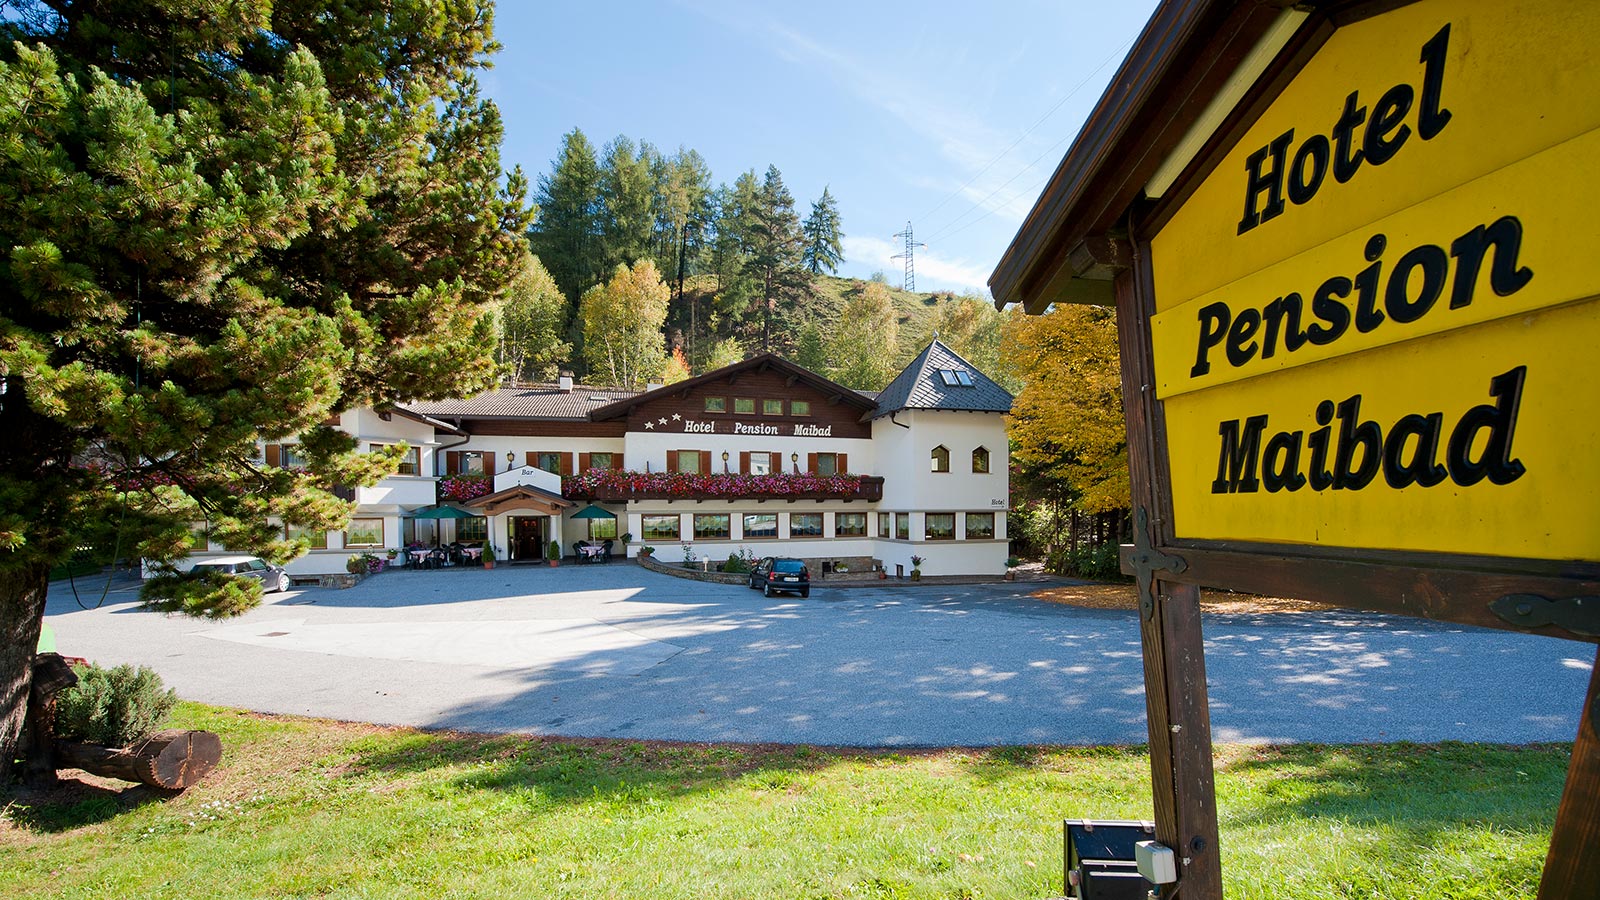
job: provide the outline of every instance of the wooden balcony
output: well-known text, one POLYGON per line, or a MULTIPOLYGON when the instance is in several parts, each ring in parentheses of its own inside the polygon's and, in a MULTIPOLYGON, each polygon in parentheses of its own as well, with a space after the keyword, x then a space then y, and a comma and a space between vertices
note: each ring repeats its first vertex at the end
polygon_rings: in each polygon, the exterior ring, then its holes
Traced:
POLYGON ((642 500, 691 501, 695 502, 744 500, 797 502, 805 500, 821 502, 830 500, 876 502, 882 499, 884 478, 880 476, 791 474, 768 475, 656 473, 595 470, 563 479, 563 496, 568 499, 616 503, 642 500))

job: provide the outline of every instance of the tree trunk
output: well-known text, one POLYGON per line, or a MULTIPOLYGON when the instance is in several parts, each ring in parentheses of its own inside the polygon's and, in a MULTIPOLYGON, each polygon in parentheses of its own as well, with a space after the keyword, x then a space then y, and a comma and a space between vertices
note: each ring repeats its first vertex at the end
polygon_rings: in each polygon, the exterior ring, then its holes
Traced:
POLYGON ((40 634, 48 584, 49 567, 41 562, 12 568, 0 568, 0 783, 8 782, 14 777, 32 679, 32 665, 40 634))
POLYGON ((217 735, 208 731, 167 730, 153 735, 126 748, 111 748, 88 744, 58 741, 54 747, 61 767, 79 768, 97 775, 116 778, 171 790, 182 790, 196 783, 212 771, 222 757, 222 745, 217 735))

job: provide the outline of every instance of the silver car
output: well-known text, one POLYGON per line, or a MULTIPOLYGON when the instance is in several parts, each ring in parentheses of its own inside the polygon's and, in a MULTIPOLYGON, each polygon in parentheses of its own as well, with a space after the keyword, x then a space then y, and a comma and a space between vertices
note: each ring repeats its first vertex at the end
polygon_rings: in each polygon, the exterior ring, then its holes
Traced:
POLYGON ((281 567, 270 564, 254 556, 225 556, 206 559, 191 566, 190 573, 195 574, 211 571, 257 579, 262 583, 263 592, 286 591, 291 588, 291 579, 287 572, 281 567))

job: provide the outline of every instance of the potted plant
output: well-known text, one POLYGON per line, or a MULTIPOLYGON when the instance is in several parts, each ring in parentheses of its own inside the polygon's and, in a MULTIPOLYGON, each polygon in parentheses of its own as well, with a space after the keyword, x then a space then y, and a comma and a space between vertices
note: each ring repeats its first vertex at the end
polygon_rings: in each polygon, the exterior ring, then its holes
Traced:
POLYGON ((655 549, 653 546, 647 545, 642 545, 639 550, 639 556, 647 558, 652 557, 655 549))
POLYGON ((553 540, 548 544, 547 557, 550 567, 558 567, 561 556, 561 550, 560 545, 557 541, 553 540))
POLYGON ((911 572, 911 579, 915 581, 920 581, 921 576, 920 567, 925 558, 914 555, 911 558, 912 569, 911 572))
POLYGON ((1021 562, 1018 558, 1012 556, 1007 558, 1005 562, 1006 570, 1004 576, 1004 580, 1009 581, 1014 581, 1016 576, 1015 569, 1021 562))
POLYGON ((485 542, 481 557, 484 569, 494 569, 497 557, 497 548, 491 543, 485 542))
POLYGON ((396 558, 398 554, 398 550, 394 548, 390 548, 386 551, 388 560, 392 563, 396 558))
POLYGON ((623 558, 627 558, 627 548, 629 543, 632 539, 632 534, 629 532, 624 532, 620 535, 619 540, 622 546, 622 554, 623 558))

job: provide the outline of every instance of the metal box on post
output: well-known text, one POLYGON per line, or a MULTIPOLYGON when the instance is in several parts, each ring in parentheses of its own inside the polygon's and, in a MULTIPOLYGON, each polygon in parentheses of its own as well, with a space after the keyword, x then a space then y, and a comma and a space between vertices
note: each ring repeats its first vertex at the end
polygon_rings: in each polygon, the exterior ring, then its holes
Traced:
POLYGON ((1156 886, 1140 875, 1136 865, 1136 843, 1155 839, 1154 822, 1119 820, 1086 820, 1064 820, 1064 894, 1078 900, 1146 900, 1149 890, 1156 886))

